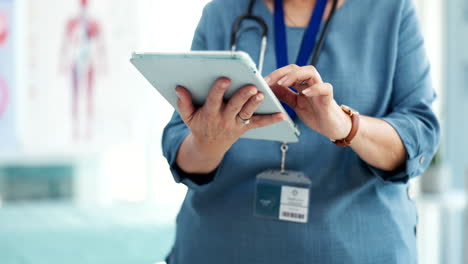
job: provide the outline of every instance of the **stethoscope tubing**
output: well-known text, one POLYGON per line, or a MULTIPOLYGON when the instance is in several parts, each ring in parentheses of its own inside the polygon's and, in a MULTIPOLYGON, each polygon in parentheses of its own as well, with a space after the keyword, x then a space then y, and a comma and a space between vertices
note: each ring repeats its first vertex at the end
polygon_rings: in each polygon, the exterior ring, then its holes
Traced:
MULTIPOLYGON (((256 0, 250 0, 249 3, 247 13, 237 17, 233 24, 230 42, 232 51, 236 51, 236 40, 237 40, 240 27, 243 21, 248 20, 254 21, 259 24, 262 30, 261 37, 261 47, 259 56, 258 69, 260 73, 262 72, 264 61, 268 40, 268 27, 264 19, 258 16, 252 14, 254 5, 256 0)), ((317 64, 321 50, 324 44, 325 38, 336 11, 338 3, 338 0, 334 0, 333 3, 331 12, 329 17, 325 24, 318 41, 314 48, 312 58, 310 65, 314 66, 317 64)))

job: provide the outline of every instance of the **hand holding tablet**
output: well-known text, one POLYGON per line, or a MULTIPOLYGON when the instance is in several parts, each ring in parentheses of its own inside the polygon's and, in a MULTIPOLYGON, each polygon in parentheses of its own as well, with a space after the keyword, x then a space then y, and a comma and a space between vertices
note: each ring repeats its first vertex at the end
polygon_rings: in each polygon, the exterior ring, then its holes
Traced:
POLYGON ((182 118, 191 130, 216 128, 222 125, 227 126, 227 130, 219 133, 233 133, 234 139, 239 136, 247 138, 272 140, 284 142, 297 142, 299 133, 294 124, 271 90, 256 69, 255 65, 247 54, 243 52, 208 52, 171 53, 134 53, 131 60, 134 65, 180 114, 182 118), (200 118, 204 120, 196 120, 197 125, 192 127, 193 118, 200 118), (206 126, 200 126, 204 121, 206 126), (228 130, 231 125, 233 129, 228 130), (215 123, 206 123, 210 121, 215 123))

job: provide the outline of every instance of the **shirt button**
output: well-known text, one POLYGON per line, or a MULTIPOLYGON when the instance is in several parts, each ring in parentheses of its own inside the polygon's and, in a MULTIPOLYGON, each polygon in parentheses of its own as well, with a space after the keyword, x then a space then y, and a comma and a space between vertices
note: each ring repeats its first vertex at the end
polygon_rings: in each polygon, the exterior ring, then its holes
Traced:
POLYGON ((425 160, 425 156, 421 156, 420 160, 419 161, 420 164, 423 164, 425 160))

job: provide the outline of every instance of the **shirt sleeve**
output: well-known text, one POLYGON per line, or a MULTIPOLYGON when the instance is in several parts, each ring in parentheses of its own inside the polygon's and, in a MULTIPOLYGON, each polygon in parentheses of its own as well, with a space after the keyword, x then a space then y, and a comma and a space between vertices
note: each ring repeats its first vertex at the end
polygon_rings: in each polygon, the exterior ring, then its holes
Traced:
POLYGON ((432 103, 436 97, 430 75, 430 66, 425 53, 424 42, 419 27, 414 7, 410 0, 404 0, 402 5, 397 49, 397 58, 393 81, 393 91, 389 114, 382 119, 387 122, 397 131, 407 151, 406 164, 402 169, 392 172, 386 172, 370 166, 374 174, 392 182, 406 182, 410 179, 421 174, 428 166, 435 153, 439 143, 440 129, 438 121, 432 109, 432 103))
MULTIPOLYGON (((176 162, 177 153, 183 141, 190 133, 190 131, 177 112, 174 112, 171 119, 164 129, 162 137, 162 147, 163 153, 169 164, 171 172, 176 182, 185 184, 189 188, 197 190, 202 190, 208 187, 218 173, 219 168, 209 174, 203 175, 186 173, 179 168, 176 162)), ((191 50, 206 50, 208 49, 206 37, 209 15, 210 3, 205 6, 205 7, 201 18, 194 35, 191 50)))
POLYGON ((162 141, 162 146, 163 154, 167 160, 170 167, 170 170, 174 178, 175 182, 184 184, 188 187, 192 189, 201 191, 206 189, 220 171, 219 167, 214 171, 208 174, 192 174, 186 173, 179 168, 176 162, 177 153, 183 141, 190 133, 190 131, 183 121, 178 113, 174 112, 170 122, 166 126, 163 132, 162 141))
POLYGON ((207 4, 204 8, 202 14, 202 16, 195 31, 192 41, 191 50, 208 50, 207 43, 207 26, 209 18, 208 10, 209 8, 209 4, 207 4))

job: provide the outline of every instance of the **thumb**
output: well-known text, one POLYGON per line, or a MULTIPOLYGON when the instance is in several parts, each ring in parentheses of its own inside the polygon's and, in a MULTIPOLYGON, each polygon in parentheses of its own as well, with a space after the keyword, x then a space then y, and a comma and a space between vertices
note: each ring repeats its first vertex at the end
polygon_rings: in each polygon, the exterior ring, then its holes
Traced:
POLYGON ((290 107, 295 108, 296 106, 296 100, 298 95, 290 89, 289 88, 278 85, 275 85, 271 86, 271 89, 278 99, 283 102, 290 106, 290 107))
POLYGON ((191 95, 189 91, 184 87, 180 86, 177 86, 175 90, 178 98, 177 103, 178 108, 182 119, 187 123, 191 118, 195 112, 195 108, 192 102, 191 95))

